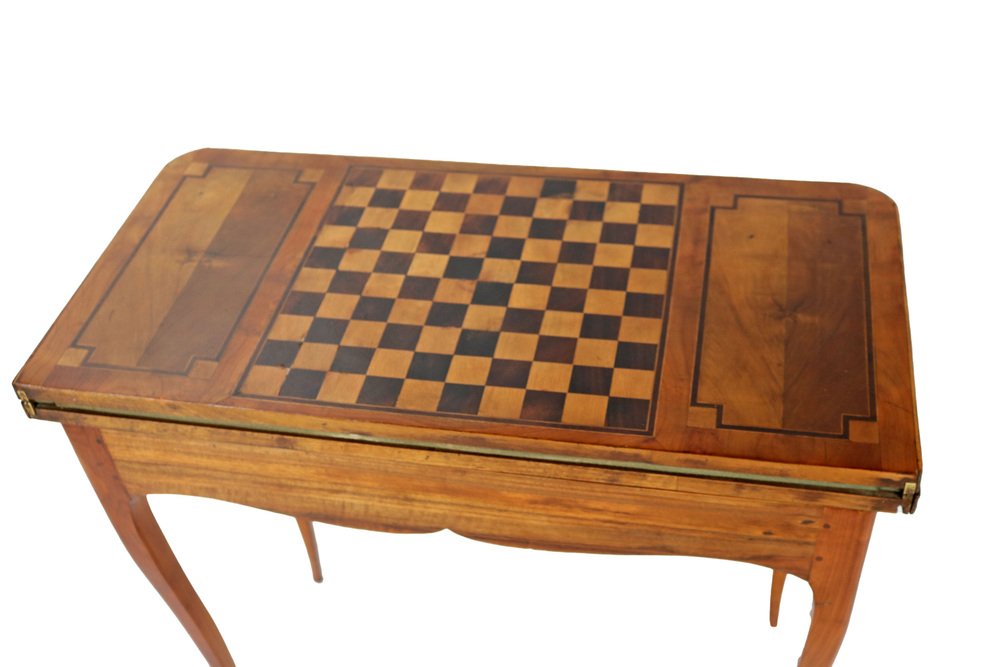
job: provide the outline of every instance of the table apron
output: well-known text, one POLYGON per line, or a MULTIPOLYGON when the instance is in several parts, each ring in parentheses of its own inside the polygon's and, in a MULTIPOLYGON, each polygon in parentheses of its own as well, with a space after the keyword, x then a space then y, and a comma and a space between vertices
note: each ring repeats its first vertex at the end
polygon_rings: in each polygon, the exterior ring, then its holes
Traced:
POLYGON ((823 507, 674 490, 649 485, 648 475, 623 471, 602 471, 556 464, 535 464, 466 454, 431 452, 295 437, 253 443, 215 429, 188 428, 183 436, 104 428, 103 439, 123 483, 132 495, 179 494, 213 498, 327 523, 392 532, 434 532, 445 528, 469 538, 505 545, 573 552, 629 554, 672 554, 720 558, 755 563, 807 578, 822 522, 823 507))

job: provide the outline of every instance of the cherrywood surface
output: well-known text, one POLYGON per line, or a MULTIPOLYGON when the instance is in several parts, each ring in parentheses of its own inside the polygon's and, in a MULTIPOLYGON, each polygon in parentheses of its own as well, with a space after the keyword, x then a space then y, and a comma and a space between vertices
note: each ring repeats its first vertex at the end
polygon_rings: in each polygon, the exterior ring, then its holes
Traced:
POLYGON ((206 149, 182 156, 166 166, 14 383, 32 403, 43 406, 262 430, 407 443, 427 447, 617 464, 625 462, 714 476, 744 475, 829 489, 848 483, 868 495, 900 497, 906 483, 919 483, 920 468, 897 217, 894 204, 881 193, 855 185, 461 164, 206 149))
POLYGON ((213 666, 235 664, 217 628, 175 559, 145 500, 150 494, 183 494, 226 500, 295 517, 317 582, 322 579, 313 521, 392 532, 452 532, 503 545, 592 553, 689 555, 737 560, 773 569, 769 619, 775 625, 787 573, 808 581, 815 595, 813 618, 800 666, 830 667, 846 632, 876 512, 913 511, 921 473, 896 210, 888 197, 862 186, 267 153, 207 149, 182 156, 167 165, 13 383, 28 415, 62 423, 121 541, 213 666))

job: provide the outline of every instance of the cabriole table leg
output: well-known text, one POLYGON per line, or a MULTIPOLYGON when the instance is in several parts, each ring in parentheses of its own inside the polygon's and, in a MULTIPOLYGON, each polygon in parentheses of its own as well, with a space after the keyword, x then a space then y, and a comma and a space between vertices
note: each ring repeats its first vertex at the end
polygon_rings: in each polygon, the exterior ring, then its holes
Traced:
POLYGON ((799 667, 832 667, 846 632, 853 606, 875 518, 874 512, 827 508, 823 514, 824 524, 816 544, 813 562, 808 581, 813 591, 814 599, 812 620, 804 649, 799 661, 799 667))
POLYGON ((114 462, 108 452, 98 428, 64 425, 65 430, 99 498, 122 541, 136 563, 176 615, 212 667, 236 667, 234 662, 217 627, 181 568, 151 512, 145 496, 136 496, 129 493, 118 475, 114 462))
POLYGON ((780 570, 773 570, 770 603, 770 612, 769 619, 771 627, 776 627, 777 625, 783 589, 787 573, 780 570))
POLYGON ((321 564, 318 549, 314 526, 312 521, 308 519, 297 517, 296 519, 303 539, 305 544, 310 562, 313 578, 316 583, 322 583, 323 579, 321 564))

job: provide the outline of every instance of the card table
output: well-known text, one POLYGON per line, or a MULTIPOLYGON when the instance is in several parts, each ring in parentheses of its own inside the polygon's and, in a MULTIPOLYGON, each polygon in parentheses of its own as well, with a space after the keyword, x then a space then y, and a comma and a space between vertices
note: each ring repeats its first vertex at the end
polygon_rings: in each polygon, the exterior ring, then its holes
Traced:
POLYGON ((815 598, 800 666, 832 666, 845 634, 876 512, 913 512, 919 493, 921 468, 897 208, 883 193, 858 185, 202 149, 174 159, 162 170, 13 383, 28 416, 60 422, 123 544, 213 667, 235 665, 218 629, 175 559, 146 502, 150 494, 183 494, 231 501, 296 518, 318 581, 321 575, 312 522, 398 532, 452 531, 470 538, 511 546, 610 554, 680 554, 744 561, 774 570, 769 619, 776 624, 783 582, 789 573, 808 581, 815 598))

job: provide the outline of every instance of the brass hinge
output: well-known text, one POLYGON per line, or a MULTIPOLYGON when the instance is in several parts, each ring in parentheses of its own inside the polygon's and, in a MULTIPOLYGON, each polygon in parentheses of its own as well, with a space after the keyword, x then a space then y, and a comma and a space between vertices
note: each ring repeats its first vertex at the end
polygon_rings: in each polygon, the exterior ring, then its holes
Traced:
POLYGON ((23 390, 17 390, 17 395, 21 402, 23 408, 26 414, 30 418, 35 418, 36 416, 35 404, 27 395, 23 390))
POLYGON ((914 513, 919 495, 917 485, 915 482, 909 482, 904 485, 902 496, 902 508, 903 512, 909 514, 914 513))

